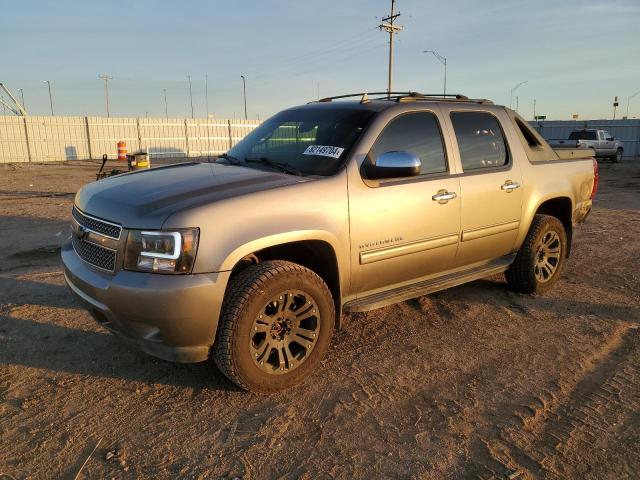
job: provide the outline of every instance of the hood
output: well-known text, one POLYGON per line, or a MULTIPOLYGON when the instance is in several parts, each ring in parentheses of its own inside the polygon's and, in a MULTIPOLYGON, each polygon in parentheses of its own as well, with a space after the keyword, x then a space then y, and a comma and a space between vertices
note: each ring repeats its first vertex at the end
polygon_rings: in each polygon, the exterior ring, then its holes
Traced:
POLYGON ((172 214, 193 207, 241 195, 311 180, 309 178, 299 177, 268 171, 211 163, 184 163, 134 172, 108 178, 86 185, 76 194, 75 205, 85 213, 121 224, 126 228, 161 228, 163 223, 172 214))

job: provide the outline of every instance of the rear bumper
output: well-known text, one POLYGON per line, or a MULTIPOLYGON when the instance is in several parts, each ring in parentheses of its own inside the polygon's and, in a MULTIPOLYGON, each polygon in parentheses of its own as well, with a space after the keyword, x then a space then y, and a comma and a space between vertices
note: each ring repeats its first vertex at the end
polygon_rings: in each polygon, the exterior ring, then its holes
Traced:
POLYGON ((65 270, 65 280, 79 303, 90 312, 97 322, 113 333, 134 344, 146 353, 169 361, 191 363, 203 361, 208 358, 210 346, 214 343, 219 315, 229 272, 189 275, 166 275, 124 271, 120 271, 113 275, 107 274, 93 268, 78 257, 69 240, 63 245, 61 254, 65 270))

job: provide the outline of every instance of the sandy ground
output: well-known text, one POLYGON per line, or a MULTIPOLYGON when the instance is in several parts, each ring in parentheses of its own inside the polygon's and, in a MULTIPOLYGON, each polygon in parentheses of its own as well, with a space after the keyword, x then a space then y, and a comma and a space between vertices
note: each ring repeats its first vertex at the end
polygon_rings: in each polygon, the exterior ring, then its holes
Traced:
POLYGON ((307 384, 273 396, 258 396, 238 390, 210 364, 175 365, 133 350, 100 328, 74 302, 63 282, 59 253, 76 189, 93 178, 95 165, 83 163, 48 166, 0 167, 0 472, 19 478, 72 478, 101 438, 101 443, 83 468, 81 478, 241 478, 245 479, 388 478, 553 478, 639 478, 640 462, 640 163, 601 164, 601 189, 592 216, 576 231, 574 252, 563 278, 552 292, 542 298, 511 293, 500 276, 371 312, 349 316, 318 373, 307 384))

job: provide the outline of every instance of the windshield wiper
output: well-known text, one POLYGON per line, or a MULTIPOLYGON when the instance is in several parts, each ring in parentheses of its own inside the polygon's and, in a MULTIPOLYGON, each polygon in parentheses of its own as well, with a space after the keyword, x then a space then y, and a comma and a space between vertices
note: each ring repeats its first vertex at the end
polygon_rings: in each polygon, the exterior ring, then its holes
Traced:
POLYGON ((260 163, 264 165, 276 168, 286 173, 299 176, 303 176, 303 172, 291 165, 287 163, 281 162, 276 162, 266 157, 262 157, 258 158, 245 158, 245 162, 250 163, 260 163))

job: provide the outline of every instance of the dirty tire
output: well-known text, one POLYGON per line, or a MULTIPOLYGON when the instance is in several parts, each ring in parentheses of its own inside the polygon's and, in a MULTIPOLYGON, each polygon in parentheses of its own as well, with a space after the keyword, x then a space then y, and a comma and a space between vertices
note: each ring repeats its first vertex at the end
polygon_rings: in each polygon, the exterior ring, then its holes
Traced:
POLYGON ((557 217, 539 214, 535 216, 527 236, 514 261, 505 273, 508 284, 514 291, 531 294, 545 292, 557 281, 561 274, 566 259, 567 245, 567 239, 566 232, 562 223, 557 217), (541 259, 545 254, 545 250, 555 252, 556 243, 560 250, 552 272, 545 277, 544 273, 550 271, 551 261, 545 262, 541 259), (552 242, 550 249, 546 244, 543 248, 545 240, 557 238, 557 242, 552 242), (543 265, 542 271, 540 265, 543 265))
MULTIPOLYGON (((220 371, 240 388, 258 393, 272 393, 292 386, 302 381, 316 369, 328 349, 335 323, 335 307, 331 293, 323 280, 312 271, 300 265, 287 261, 276 260, 259 263, 246 268, 231 280, 223 303, 216 342, 213 347, 213 358, 220 371), (314 339, 308 334, 310 353, 303 349, 297 355, 305 355, 301 362, 289 360, 286 365, 291 367, 267 372, 253 357, 258 355, 253 339, 261 333, 255 333, 259 326, 266 330, 267 341, 279 342, 271 339, 275 328, 256 323, 267 308, 274 308, 276 312, 271 319, 280 316, 281 305, 269 301, 281 297, 282 292, 296 292, 300 296, 306 295, 309 302, 319 314, 314 320, 314 339)), ((280 354, 291 354, 293 347, 301 347, 292 339, 284 351, 267 344, 265 348, 278 359, 280 354)), ((281 308, 286 308, 294 321, 298 306, 286 300, 281 308)), ((278 325, 277 334, 289 335, 278 325)), ((286 340, 277 344, 282 345, 286 340)))
POLYGON ((615 163, 619 163, 622 161, 623 157, 623 150, 622 148, 618 148, 616 152, 611 158, 611 160, 615 163))

